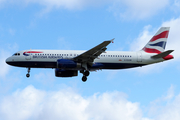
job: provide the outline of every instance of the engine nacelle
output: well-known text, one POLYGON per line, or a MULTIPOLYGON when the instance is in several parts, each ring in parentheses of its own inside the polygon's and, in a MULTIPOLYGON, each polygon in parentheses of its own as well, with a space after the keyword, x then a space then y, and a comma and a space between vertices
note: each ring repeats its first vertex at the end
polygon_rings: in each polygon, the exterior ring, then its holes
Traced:
POLYGON ((72 60, 68 59, 58 59, 57 62, 57 68, 63 68, 61 69, 70 68, 81 68, 81 63, 78 63, 72 60))
POLYGON ((55 71, 55 76, 58 77, 70 77, 77 76, 78 75, 78 71, 76 70, 64 70, 56 68, 55 71))

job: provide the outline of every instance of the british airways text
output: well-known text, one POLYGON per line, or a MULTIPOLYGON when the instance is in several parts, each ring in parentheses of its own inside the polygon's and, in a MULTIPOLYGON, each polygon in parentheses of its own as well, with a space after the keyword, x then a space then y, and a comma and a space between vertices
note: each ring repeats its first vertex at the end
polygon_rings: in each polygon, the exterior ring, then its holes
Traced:
POLYGON ((42 55, 36 56, 38 55, 33 55, 33 58, 42 58, 47 59, 45 58, 54 59, 63 59, 63 57, 61 56, 42 56, 44 55, 40 56, 42 55))

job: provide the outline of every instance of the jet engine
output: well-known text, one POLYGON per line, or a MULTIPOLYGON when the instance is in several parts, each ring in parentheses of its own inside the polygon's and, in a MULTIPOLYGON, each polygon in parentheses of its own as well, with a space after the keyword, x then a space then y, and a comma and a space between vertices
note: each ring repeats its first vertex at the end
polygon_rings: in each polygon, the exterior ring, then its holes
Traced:
POLYGON ((78 75, 78 71, 76 70, 65 70, 56 68, 55 71, 55 76, 58 77, 70 77, 77 76, 78 75))

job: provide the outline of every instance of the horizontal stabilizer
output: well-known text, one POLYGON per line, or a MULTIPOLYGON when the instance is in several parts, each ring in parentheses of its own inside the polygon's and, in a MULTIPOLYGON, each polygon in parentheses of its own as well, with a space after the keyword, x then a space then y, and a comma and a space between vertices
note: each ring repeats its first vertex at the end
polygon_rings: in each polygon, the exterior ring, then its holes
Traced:
POLYGON ((164 52, 163 52, 159 54, 152 56, 151 58, 155 59, 162 58, 167 56, 175 50, 169 50, 164 52))

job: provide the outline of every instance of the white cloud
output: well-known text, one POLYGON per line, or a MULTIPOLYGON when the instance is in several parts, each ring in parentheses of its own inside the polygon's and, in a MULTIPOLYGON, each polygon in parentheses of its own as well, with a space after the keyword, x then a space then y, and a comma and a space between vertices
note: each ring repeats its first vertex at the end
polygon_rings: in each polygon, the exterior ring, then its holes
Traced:
POLYGON ((14 4, 19 4, 22 6, 27 6, 30 4, 38 4, 45 7, 43 11, 42 10, 42 14, 49 12, 53 9, 58 9, 77 10, 81 10, 88 7, 109 6, 107 7, 110 9, 107 9, 115 14, 113 15, 115 15, 121 18, 128 19, 142 19, 149 18, 156 14, 163 9, 169 4, 169 0, 145 0, 147 1, 141 0, 97 0, 99 1, 95 0, 21 0, 15 1, 11 0, 9 1, 1 0, 0 2, 1 6, 3 3, 7 5, 14 4))
POLYGON ((59 119, 74 120, 78 119, 88 120, 92 119, 97 120, 107 120, 111 119, 116 120, 122 119, 131 120, 143 120, 142 116, 142 112, 139 107, 139 103, 133 103, 127 100, 125 93, 115 92, 108 92, 100 94, 95 94, 92 96, 87 97, 83 97, 79 94, 74 92, 73 90, 67 89, 52 92, 48 92, 42 91, 37 89, 32 86, 29 86, 22 90, 18 90, 11 95, 5 97, 1 100, 0 107, 0 119, 9 120, 13 119, 14 120, 35 119, 33 120, 46 119, 51 119, 55 120, 59 119))
POLYGON ((112 92, 114 93, 103 93, 102 95, 98 95, 100 96, 95 95, 89 99, 90 103, 87 109, 87 111, 90 115, 91 116, 90 119, 101 120, 107 120, 111 119, 116 120, 122 119, 131 120, 138 120, 142 119, 142 114, 138 103, 133 103, 129 101, 126 100, 126 95, 125 95, 122 93, 116 92, 112 92))
POLYGON ((174 94, 174 87, 172 84, 167 92, 167 95, 165 96, 163 96, 152 102, 151 103, 150 112, 149 110, 149 115, 153 117, 154 119, 155 120, 170 120, 168 119, 175 120, 179 120, 180 118, 180 108, 179 110, 180 106, 179 104, 180 100, 180 94, 176 96, 174 94))
POLYGON ((42 100, 41 99, 43 98, 44 94, 44 92, 34 89, 34 87, 33 86, 29 86, 23 90, 22 91, 18 90, 15 92, 10 96, 6 96, 2 101, 0 109, 1 114, 2 114, 0 118, 6 120, 13 120, 11 119, 18 120, 23 120, 35 117, 37 114, 41 109, 41 105, 37 106, 42 100))
POLYGON ((114 5, 110 7, 110 11, 114 12, 115 15, 125 19, 140 19, 149 18, 154 15, 158 13, 161 10, 167 6, 169 2, 169 0, 158 0, 160 1, 154 0, 145 0, 147 1, 141 0, 116 0, 114 3, 114 5))
POLYGON ((159 116, 158 114, 155 120, 170 120, 168 119, 175 120, 179 120, 180 118, 180 113, 179 115, 180 111, 180 108, 179 110, 180 106, 179 104, 180 100, 180 95, 176 96, 175 100, 173 102, 169 103, 164 107, 162 107, 162 111, 161 109, 159 116))
POLYGON ((148 26, 145 26, 142 32, 142 33, 139 34, 138 38, 136 38, 132 44, 130 46, 130 50, 133 51, 138 51, 142 49, 149 41, 153 35, 154 34, 156 33, 154 31, 152 32, 149 30, 153 27, 150 25, 146 25, 148 26))
POLYGON ((66 88, 62 90, 56 91, 46 91, 38 90, 31 85, 22 90, 17 90, 12 94, 8 96, 1 98, 0 105, 0 119, 7 120, 20 120, 29 119, 40 120, 44 119, 48 120, 50 119, 57 120, 61 119, 72 120, 77 120, 81 119, 86 120, 111 120, 109 119, 117 120, 121 119, 132 120, 179 120, 180 118, 180 104, 179 106, 180 98, 180 94, 175 96, 174 93, 174 89, 175 89, 174 85, 171 85, 167 92, 167 94, 151 102, 148 112, 150 116, 145 118, 140 107, 140 103, 128 101, 127 99, 127 95, 123 93, 116 91, 112 92, 96 93, 93 95, 88 97, 84 97, 77 93, 72 89, 66 88))

